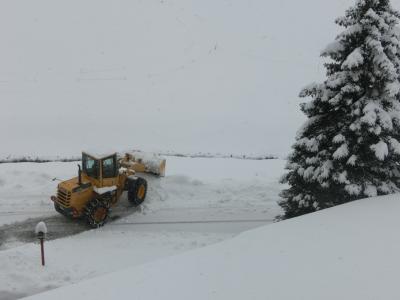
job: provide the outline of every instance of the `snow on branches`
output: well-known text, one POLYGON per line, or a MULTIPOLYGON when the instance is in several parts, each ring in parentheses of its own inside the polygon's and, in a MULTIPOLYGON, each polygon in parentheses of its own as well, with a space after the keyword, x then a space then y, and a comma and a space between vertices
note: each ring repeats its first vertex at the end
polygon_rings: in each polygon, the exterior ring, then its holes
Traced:
POLYGON ((352 69, 358 67, 364 63, 364 58, 362 52, 363 51, 359 48, 356 48, 346 59, 342 64, 342 69, 352 69))

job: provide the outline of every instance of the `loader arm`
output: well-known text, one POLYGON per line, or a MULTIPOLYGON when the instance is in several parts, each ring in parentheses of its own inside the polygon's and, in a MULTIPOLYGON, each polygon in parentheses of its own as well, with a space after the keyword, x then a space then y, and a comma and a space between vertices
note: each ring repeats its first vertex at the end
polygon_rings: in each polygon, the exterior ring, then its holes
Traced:
POLYGON ((148 173, 164 177, 165 175, 166 160, 156 155, 150 154, 145 154, 141 152, 129 152, 124 155, 119 161, 121 167, 136 171, 137 172, 144 173, 148 173))

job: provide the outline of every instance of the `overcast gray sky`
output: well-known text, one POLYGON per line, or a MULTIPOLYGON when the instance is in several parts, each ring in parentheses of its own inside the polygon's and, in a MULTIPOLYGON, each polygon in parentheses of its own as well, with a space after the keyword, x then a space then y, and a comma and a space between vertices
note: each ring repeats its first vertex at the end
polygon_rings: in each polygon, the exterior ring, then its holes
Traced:
MULTIPOLYGON (((139 148, 147 150, 204 151, 216 152, 287 154, 294 139, 295 133, 304 120, 299 110, 299 90, 310 82, 323 80, 323 62, 319 57, 320 50, 335 37, 339 29, 333 22, 353 1, 310 0, 298 1, 283 0, 279 1, 253 0, 242 1, 132 0, 80 0, 58 1, 51 0, 17 1, 2 1, 0 13, 0 102, 0 136, 2 140, 0 154, 78 154, 82 148, 139 148)), ((398 8, 400 0, 392 2, 398 8)))

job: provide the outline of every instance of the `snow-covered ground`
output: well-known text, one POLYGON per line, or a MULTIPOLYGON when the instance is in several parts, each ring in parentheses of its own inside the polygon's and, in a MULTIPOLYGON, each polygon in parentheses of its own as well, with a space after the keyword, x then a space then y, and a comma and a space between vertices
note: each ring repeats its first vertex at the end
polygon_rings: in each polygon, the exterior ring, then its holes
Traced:
POLYGON ((54 215, 54 210, 49 197, 55 193, 58 182, 57 179, 66 179, 77 175, 77 163, 67 163, 56 162, 52 163, 20 163, 0 164, 0 224, 7 224, 16 221, 21 221, 31 217, 50 215, 54 215))
POLYGON ((129 298, 142 299, 271 299, 278 300, 285 299, 324 300, 350 299, 354 300, 377 299, 394 300, 400 298, 398 279, 400 275, 400 241, 398 230, 400 223, 398 215, 400 208, 399 194, 362 200, 305 216, 255 229, 220 243, 154 262, 129 268, 77 284, 38 295, 29 299, 125 299, 129 298))
MULTIPOLYGON (((208 218, 222 210, 226 213, 230 211, 234 214, 239 214, 247 211, 257 213, 261 211, 267 213, 270 217, 276 216, 280 211, 275 203, 278 199, 278 194, 281 187, 277 185, 278 179, 283 171, 285 160, 264 160, 258 161, 234 159, 184 158, 170 157, 167 159, 166 178, 161 178, 146 176, 149 181, 149 187, 148 200, 143 204, 142 214, 153 214, 161 211, 165 214, 169 211, 190 210, 192 214, 197 210, 213 208, 211 215, 207 212, 208 218)), ((52 162, 50 163, 20 163, 0 164, 0 225, 23 220, 30 217, 47 216, 56 214, 49 197, 54 194, 59 180, 64 180, 77 175, 77 162, 52 162)))
POLYGON ((16 248, 0 251, 0 300, 15 299, 58 287, 83 281, 97 276, 159 259, 164 257, 181 253, 185 251, 214 243, 233 236, 233 233, 194 232, 179 230, 171 231, 167 229, 163 230, 160 226, 141 230, 134 226, 108 226, 96 231, 88 231, 73 237, 61 239, 45 243, 46 265, 43 269, 40 264, 40 250, 38 244, 28 244, 16 248))
MULTIPOLYGON (((270 223, 281 210, 276 203, 281 186, 278 180, 283 171, 285 160, 264 160, 260 161, 232 159, 188 158, 168 158, 166 178, 146 177, 149 181, 149 192, 146 200, 139 210, 128 206, 126 198, 118 205, 131 212, 123 215, 99 230, 90 230, 77 235, 46 242, 47 265, 44 269, 40 267, 38 245, 15 240, 6 241, 0 252, 0 299, 11 299, 78 282, 97 276, 184 252, 188 250, 205 246, 232 237, 245 230, 270 223)), ((53 178, 65 179, 76 174, 76 162, 0 164, 0 178, 2 182, 0 189, 0 219, 3 224, 35 217, 56 215, 48 226, 49 234, 55 230, 60 230, 59 226, 68 226, 63 217, 54 212, 49 196, 54 192, 57 183, 53 178)), ((18 229, 11 226, 9 230, 18 234, 18 229)), ((117 215, 122 211, 116 208, 113 213, 117 215)), ((22 230, 35 230, 34 226, 22 230)))

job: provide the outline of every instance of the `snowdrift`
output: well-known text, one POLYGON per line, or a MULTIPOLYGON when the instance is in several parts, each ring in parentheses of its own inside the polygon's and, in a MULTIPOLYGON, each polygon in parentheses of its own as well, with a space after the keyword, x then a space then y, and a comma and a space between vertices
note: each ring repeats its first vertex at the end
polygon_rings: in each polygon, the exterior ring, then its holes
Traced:
POLYGON ((104 299, 189 299, 302 299, 399 299, 398 278, 400 274, 400 236, 397 231, 400 226, 399 212, 400 208, 399 194, 362 200, 291 220, 278 223, 244 233, 231 240, 152 263, 131 268, 35 296, 29 299, 85 299, 89 298, 104 299))

